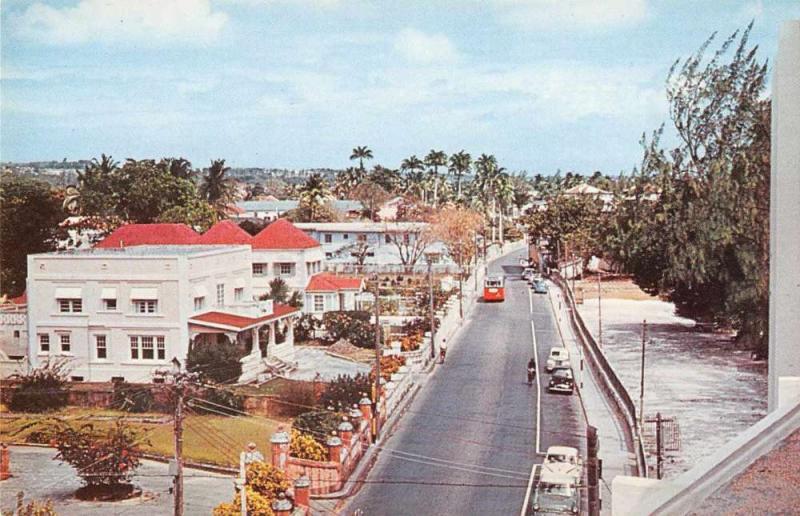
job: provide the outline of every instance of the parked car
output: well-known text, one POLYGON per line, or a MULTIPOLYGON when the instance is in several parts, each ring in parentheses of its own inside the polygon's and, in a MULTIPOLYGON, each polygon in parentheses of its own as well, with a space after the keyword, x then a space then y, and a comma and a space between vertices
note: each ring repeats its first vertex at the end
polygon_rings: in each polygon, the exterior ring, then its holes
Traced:
POLYGON ((553 472, 543 469, 530 503, 534 514, 576 514, 580 513, 581 501, 580 490, 572 476, 553 472))
POLYGON ((577 449, 573 447, 561 446, 550 446, 547 450, 545 459, 542 466, 543 470, 547 470, 557 473, 573 476, 577 485, 581 483, 583 468, 583 461, 577 449))
POLYGON ((574 377, 571 368, 563 367, 561 368, 557 368, 552 371, 552 374, 547 388, 548 392, 554 392, 572 394, 574 391, 574 377))
POLYGON ((546 362, 545 367, 546 372, 550 372, 554 369, 560 367, 570 367, 570 358, 569 351, 563 347, 552 347, 546 362))
POLYGON ((547 294, 548 291, 545 283, 542 279, 538 281, 534 281, 533 284, 533 289, 535 293, 540 294, 547 294))

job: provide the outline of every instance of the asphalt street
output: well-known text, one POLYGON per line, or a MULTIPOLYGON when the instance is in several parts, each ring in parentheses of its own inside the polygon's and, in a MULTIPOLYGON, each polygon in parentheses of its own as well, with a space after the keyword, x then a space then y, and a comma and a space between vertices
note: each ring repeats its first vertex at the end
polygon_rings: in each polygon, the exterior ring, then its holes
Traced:
POLYGON ((577 396, 548 394, 545 389, 549 375, 544 373, 544 364, 550 347, 560 342, 548 296, 531 294, 526 283, 519 278, 521 251, 490 263, 490 274, 506 273, 506 300, 502 303, 478 303, 456 341, 450 346, 445 364, 437 366, 391 436, 383 440, 377 461, 362 487, 347 507, 346 512, 368 515, 462 515, 520 514, 532 465, 542 461, 542 453, 551 445, 575 446, 584 451, 585 426, 577 396), (541 387, 540 428, 537 428, 537 387, 527 385, 526 366, 534 351, 531 320, 535 329, 541 387))

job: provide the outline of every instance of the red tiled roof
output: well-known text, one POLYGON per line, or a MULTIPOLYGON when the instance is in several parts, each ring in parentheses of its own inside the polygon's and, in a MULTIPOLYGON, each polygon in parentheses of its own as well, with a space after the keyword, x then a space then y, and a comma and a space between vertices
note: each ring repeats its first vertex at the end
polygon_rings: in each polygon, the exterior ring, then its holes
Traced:
POLYGON ((190 318, 190 323, 202 324, 206 323, 210 325, 223 326, 240 329, 245 329, 254 325, 283 317, 292 313, 299 311, 299 309, 291 306, 275 303, 273 306, 273 313, 260 317, 254 317, 239 315, 216 311, 208 312, 194 316, 190 318))
POLYGON ((363 283, 363 279, 358 277, 340 276, 324 272, 316 274, 310 278, 309 282, 306 288, 306 292, 333 292, 341 290, 361 290, 363 283))
POLYGON ((149 245, 182 245, 195 244, 200 236, 195 231, 185 224, 161 223, 163 224, 130 224, 121 226, 96 245, 97 248, 114 248, 126 246, 149 245))
POLYGON ((285 219, 278 219, 265 228, 254 237, 251 243, 253 249, 304 249, 318 247, 321 244, 301 230, 295 227, 292 223, 285 219))
POLYGON ((25 291, 20 295, 15 297, 9 298, 8 298, 6 302, 11 304, 18 305, 23 305, 27 304, 27 292, 25 291))
POLYGON ((196 244, 251 244, 252 236, 232 221, 228 220, 224 220, 215 224, 197 239, 196 244))

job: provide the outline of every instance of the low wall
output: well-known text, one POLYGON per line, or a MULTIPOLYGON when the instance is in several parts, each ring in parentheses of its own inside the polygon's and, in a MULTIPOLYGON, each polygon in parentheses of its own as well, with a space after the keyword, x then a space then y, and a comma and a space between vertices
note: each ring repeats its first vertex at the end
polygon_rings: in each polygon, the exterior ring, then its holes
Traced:
POLYGON ((562 291, 569 307, 570 321, 575 334, 591 364, 593 371, 597 373, 598 383, 604 395, 609 401, 622 422, 622 426, 629 449, 633 450, 637 461, 638 476, 648 477, 648 467, 642 438, 637 423, 636 407, 632 399, 603 352, 580 316, 571 290, 559 274, 555 274, 550 277, 562 291))

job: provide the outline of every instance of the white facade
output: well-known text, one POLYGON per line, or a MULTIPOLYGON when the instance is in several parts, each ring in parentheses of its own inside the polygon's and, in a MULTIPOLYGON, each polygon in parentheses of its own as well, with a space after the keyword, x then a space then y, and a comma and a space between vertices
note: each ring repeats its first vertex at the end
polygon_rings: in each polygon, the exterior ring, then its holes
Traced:
POLYGON ((302 291, 307 284, 310 277, 314 274, 322 270, 325 257, 322 247, 303 249, 252 249, 252 264, 253 292, 256 297, 269 292, 269 282, 278 277, 286 282, 290 290, 297 291, 302 291))
POLYGON ((140 246, 117 249, 101 249, 29 255, 27 287, 28 299, 28 354, 34 367, 51 358, 63 357, 72 361, 72 380, 107 381, 116 377, 131 382, 148 382, 154 370, 170 366, 172 358, 185 361, 189 345, 188 319, 194 314, 253 300, 251 247, 244 246, 140 246))
POLYGON ((361 241, 370 247, 367 262, 373 262, 376 257, 380 257, 381 261, 387 261, 391 263, 400 263, 399 253, 395 241, 402 239, 412 244, 416 239, 418 234, 428 226, 426 223, 408 222, 376 223, 368 222, 352 222, 348 223, 295 223, 294 225, 305 232, 320 243, 326 260, 340 258, 346 261, 352 261, 347 252, 347 248, 354 247, 361 241))
POLYGON ((335 292, 306 292, 303 307, 303 312, 320 316, 329 311, 338 311, 345 310, 350 311, 359 309, 359 301, 358 297, 361 291, 349 290, 342 290, 335 292))

